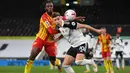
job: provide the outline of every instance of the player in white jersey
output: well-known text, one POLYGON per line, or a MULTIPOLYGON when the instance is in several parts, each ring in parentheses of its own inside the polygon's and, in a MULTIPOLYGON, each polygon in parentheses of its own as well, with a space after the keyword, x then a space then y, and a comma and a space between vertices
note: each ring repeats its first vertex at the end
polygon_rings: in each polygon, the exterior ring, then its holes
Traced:
POLYGON ((86 54, 85 52, 86 59, 91 61, 91 63, 86 65, 86 71, 83 72, 85 73, 89 73, 90 71, 89 65, 90 67, 90 64, 93 68, 93 71, 96 73, 98 71, 96 63, 94 62, 93 55, 94 50, 96 43, 96 39, 95 39, 93 34, 91 33, 90 32, 88 29, 84 29, 83 34, 84 34, 86 41, 87 39, 88 44, 88 48, 86 50, 86 54))
POLYGON ((55 23, 59 26, 59 30, 67 41, 71 44, 71 46, 69 50, 68 49, 67 54, 64 59, 62 66, 67 73, 75 73, 73 69, 72 69, 70 65, 71 65, 74 60, 76 61, 74 62, 78 65, 85 65, 89 63, 91 62, 85 59, 85 55, 84 55, 86 51, 87 45, 87 41, 86 41, 84 36, 82 32, 79 28, 87 28, 96 32, 99 33, 102 31, 98 29, 96 29, 88 25, 83 24, 72 21, 64 22, 60 16, 60 14, 58 13, 56 14, 52 16, 55 23))
POLYGON ((122 70, 123 68, 124 70, 124 60, 123 55, 124 45, 123 41, 120 37, 120 34, 116 34, 116 37, 113 42, 115 51, 116 59, 116 63, 118 71, 120 68, 119 55, 121 59, 122 70))

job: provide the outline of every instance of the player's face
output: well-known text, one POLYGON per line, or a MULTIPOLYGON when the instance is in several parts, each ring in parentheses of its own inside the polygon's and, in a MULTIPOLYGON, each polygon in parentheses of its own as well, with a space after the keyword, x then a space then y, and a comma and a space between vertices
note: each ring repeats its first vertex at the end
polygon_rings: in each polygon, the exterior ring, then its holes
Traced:
POLYGON ((47 12, 47 13, 51 14, 53 11, 53 3, 46 3, 45 9, 47 12))
POLYGON ((62 26, 62 21, 63 21, 61 17, 62 16, 58 16, 53 18, 54 23, 56 23, 56 25, 61 26, 62 26))
POLYGON ((106 28, 102 28, 101 30, 102 32, 100 33, 105 34, 106 32, 106 28))
POLYGON ((116 37, 119 38, 121 36, 118 34, 116 34, 116 37))

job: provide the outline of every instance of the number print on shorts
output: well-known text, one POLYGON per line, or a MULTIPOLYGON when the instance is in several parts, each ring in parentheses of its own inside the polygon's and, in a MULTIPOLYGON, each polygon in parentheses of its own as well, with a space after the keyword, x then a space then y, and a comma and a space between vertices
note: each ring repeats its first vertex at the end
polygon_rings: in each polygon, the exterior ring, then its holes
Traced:
POLYGON ((79 49, 80 52, 85 52, 85 47, 84 46, 80 46, 79 49))

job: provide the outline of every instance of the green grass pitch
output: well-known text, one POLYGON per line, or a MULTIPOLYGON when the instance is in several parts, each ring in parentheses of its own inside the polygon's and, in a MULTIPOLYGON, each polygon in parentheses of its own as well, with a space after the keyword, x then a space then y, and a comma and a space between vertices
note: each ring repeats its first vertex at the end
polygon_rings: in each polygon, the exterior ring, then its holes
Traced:
MULTIPOLYGON (((1 66, 0 69, 0 73, 24 73, 23 70, 24 72, 24 67, 22 66, 1 66)), ((58 73, 57 69, 51 70, 50 71, 49 66, 35 66, 34 68, 33 66, 31 73, 58 73)), ((73 66, 73 70, 74 69, 76 73, 84 73, 85 67, 86 66, 73 66)), ((116 70, 115 66, 114 69, 115 73, 130 73, 130 66, 126 66, 125 69, 126 70, 116 70)), ((99 69, 98 73, 105 73, 105 69, 104 66, 99 66, 98 69, 99 69)), ((64 69, 61 73, 65 73, 64 69)), ((91 72, 89 73, 94 73, 91 69, 91 72)))

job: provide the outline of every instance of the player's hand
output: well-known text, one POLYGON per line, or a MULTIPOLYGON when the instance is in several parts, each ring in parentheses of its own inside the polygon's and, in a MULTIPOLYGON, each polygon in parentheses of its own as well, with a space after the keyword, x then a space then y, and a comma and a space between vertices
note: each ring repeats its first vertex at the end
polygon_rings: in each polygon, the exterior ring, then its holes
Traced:
POLYGON ((103 31, 99 29, 98 28, 97 33, 101 34, 102 32, 103 31))
POLYGON ((85 17, 81 16, 79 16, 75 18, 75 20, 83 22, 85 21, 85 17))

